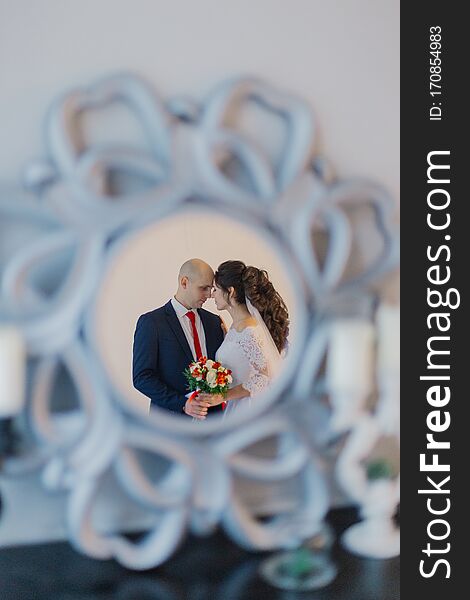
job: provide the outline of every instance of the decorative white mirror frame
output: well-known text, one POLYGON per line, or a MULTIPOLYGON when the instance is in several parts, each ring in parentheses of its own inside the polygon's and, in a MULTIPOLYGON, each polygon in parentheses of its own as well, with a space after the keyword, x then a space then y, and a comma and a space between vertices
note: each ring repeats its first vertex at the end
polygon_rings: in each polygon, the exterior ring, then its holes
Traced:
POLYGON ((258 80, 243 78, 223 83, 201 104, 186 98, 165 102, 140 78, 130 73, 105 78, 87 89, 69 91, 52 105, 45 122, 46 157, 30 164, 24 174, 30 196, 5 191, 0 199, 0 217, 45 232, 25 245, 13 240, 1 279, 0 321, 18 327, 25 339, 29 359, 35 364, 25 410, 32 434, 29 451, 4 461, 4 472, 18 475, 40 468, 46 489, 67 493, 67 522, 70 540, 77 548, 95 558, 115 558, 127 567, 141 569, 156 566, 170 556, 188 529, 199 534, 209 533, 219 522, 236 542, 249 549, 292 548, 317 532, 330 505, 324 473, 319 465, 316 434, 310 425, 315 418, 318 373, 326 342, 325 326, 347 306, 359 306, 377 296, 377 284, 398 262, 398 237, 391 220, 394 204, 381 187, 365 180, 338 181, 330 177, 325 161, 313 153, 316 123, 307 104, 258 80), (158 410, 149 414, 135 410, 111 383, 96 351, 92 314, 93 301, 102 275, 122 243, 148 224, 199 206, 235 219, 265 237, 290 276, 297 297, 295 343, 291 345, 282 375, 247 414, 240 412, 231 419, 214 418, 200 425, 158 410), (113 470, 125 494, 155 517, 154 525, 144 539, 132 542, 122 535, 98 533, 92 518, 93 505, 104 477, 113 470), (148 151, 114 144, 88 146, 83 142, 82 113, 97 109, 104 112, 115 102, 123 103, 140 124, 148 151), (237 494, 233 484, 235 476, 266 485, 297 477, 304 490, 295 509, 278 513, 268 521, 259 521, 237 494), (226 116, 251 101, 272 117, 280 119, 288 130, 279 163, 274 165, 256 141, 227 123, 226 116), (348 209, 367 204, 373 208, 383 248, 375 260, 348 281, 344 276, 356 232, 348 217, 348 209), (68 371, 79 398, 81 418, 71 421, 51 411, 49 403, 57 367, 62 363, 68 371), (62 279, 52 295, 41 293, 33 281, 36 273, 57 272, 57 259, 73 251, 72 263, 61 266, 62 279), (164 457, 171 466, 156 484, 148 478, 139 461, 139 450, 164 457), (278 436, 282 450, 275 458, 257 458, 245 452, 252 444, 278 436), (116 193, 108 187, 112 177, 120 173, 141 180, 142 190, 116 193), (222 171, 214 156, 221 150, 236 163, 245 183, 222 171), (328 252, 322 261, 316 256, 312 234, 319 229, 328 232, 328 252))

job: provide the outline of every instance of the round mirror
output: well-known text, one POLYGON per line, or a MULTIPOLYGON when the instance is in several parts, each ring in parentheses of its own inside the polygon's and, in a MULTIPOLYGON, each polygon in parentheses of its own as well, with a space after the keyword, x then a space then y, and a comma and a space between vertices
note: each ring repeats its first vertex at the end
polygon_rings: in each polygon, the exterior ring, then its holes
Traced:
MULTIPOLYGON (((110 381, 127 405, 141 412, 155 413, 160 422, 163 416, 180 416, 185 423, 201 425, 202 421, 189 418, 178 404, 170 401, 168 409, 143 393, 146 389, 137 378, 158 376, 172 393, 176 388, 181 399, 181 386, 185 385, 185 394, 190 392, 182 367, 188 367, 195 358, 192 324, 183 318, 188 302, 179 303, 175 297, 181 284, 180 269, 189 260, 195 258, 208 264, 214 273, 224 261, 239 261, 266 271, 270 281, 287 307, 289 321, 287 342, 280 354, 279 367, 260 394, 252 393, 248 401, 241 399, 250 410, 243 411, 239 403, 236 412, 257 412, 255 404, 260 398, 260 406, 269 401, 267 392, 282 384, 283 374, 295 351, 295 340, 301 320, 295 270, 277 250, 275 239, 251 225, 214 212, 208 208, 191 206, 183 209, 177 214, 152 223, 120 240, 113 252, 95 301, 92 317, 92 338, 110 381), (163 321, 154 321, 153 316, 159 307, 163 321), (140 324, 142 334, 136 335, 136 325, 143 314, 140 324), (152 354, 150 361, 142 360, 142 353, 152 354), (136 353, 141 360, 136 368, 136 353), (134 354, 134 379, 133 374, 133 350, 134 354), (142 335, 146 345, 142 347, 142 335)), ((241 357, 223 351, 224 332, 220 326, 220 316, 226 330, 224 349, 230 338, 239 346, 241 338, 246 338, 245 350, 251 345, 252 352, 257 352, 260 328, 250 315, 246 321, 233 323, 233 311, 225 310, 222 299, 227 295, 206 272, 201 283, 200 303, 193 310, 200 318, 196 329, 201 335, 202 354, 213 360, 226 363, 221 365, 232 371, 228 387, 240 380, 239 374, 241 357)), ((226 420, 235 410, 225 402, 215 410, 211 407, 204 422, 226 420)), ((262 337, 260 344, 266 354, 266 340, 262 337)))

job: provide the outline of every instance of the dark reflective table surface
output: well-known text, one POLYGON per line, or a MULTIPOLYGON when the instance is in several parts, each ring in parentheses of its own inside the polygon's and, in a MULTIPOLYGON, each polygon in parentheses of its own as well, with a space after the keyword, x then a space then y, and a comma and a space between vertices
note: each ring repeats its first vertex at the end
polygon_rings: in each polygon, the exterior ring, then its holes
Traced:
MULTIPOLYGON (((399 558, 383 560, 361 558, 346 552, 337 541, 332 550, 332 558, 339 570, 335 580, 323 589, 307 592, 295 592, 279 590, 266 583, 258 574, 259 565, 270 553, 248 553, 231 542, 222 531, 206 538, 188 537, 177 552, 164 564, 156 568, 140 572, 130 571, 112 560, 99 561, 88 558, 74 551, 68 543, 56 543, 0 549, 0 600, 258 600, 300 600, 308 598, 316 600, 399 600, 399 558)), ((329 513, 328 520, 337 534, 358 519, 353 509, 335 509, 329 513)))

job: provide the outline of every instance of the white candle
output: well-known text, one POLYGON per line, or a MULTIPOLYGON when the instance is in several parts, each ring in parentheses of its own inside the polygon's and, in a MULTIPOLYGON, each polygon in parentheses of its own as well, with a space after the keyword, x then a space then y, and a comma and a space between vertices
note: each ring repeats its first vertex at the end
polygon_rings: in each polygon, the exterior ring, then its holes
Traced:
POLYGON ((371 386, 373 374, 373 358, 374 328, 371 322, 357 319, 341 319, 332 323, 330 330, 330 336, 329 351, 327 357, 327 370, 326 374, 327 384, 330 393, 352 392, 367 393, 371 386))
POLYGON ((7 325, 0 325, 0 418, 4 418, 16 415, 23 409, 25 396, 25 346, 23 338, 18 328, 7 325))
POLYGON ((379 372, 387 372, 395 374, 399 373, 400 351, 400 315, 398 306, 384 304, 379 307, 377 314, 378 344, 378 355, 377 359, 379 372))

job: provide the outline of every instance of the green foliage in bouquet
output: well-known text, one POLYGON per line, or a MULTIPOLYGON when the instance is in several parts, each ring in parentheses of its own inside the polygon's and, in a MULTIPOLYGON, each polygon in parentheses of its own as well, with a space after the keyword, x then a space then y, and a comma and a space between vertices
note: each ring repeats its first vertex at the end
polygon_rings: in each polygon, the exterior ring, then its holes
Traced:
POLYGON ((231 371, 225 368, 218 362, 212 361, 208 361, 211 366, 207 368, 206 361, 208 360, 203 357, 196 363, 191 363, 183 372, 188 384, 189 391, 199 391, 210 394, 221 394, 225 399, 228 391, 228 385, 231 380, 231 371), (191 367, 197 367, 197 374, 201 376, 201 380, 197 380, 195 374, 191 371, 191 367), (218 371, 221 366, 222 370, 218 371))

